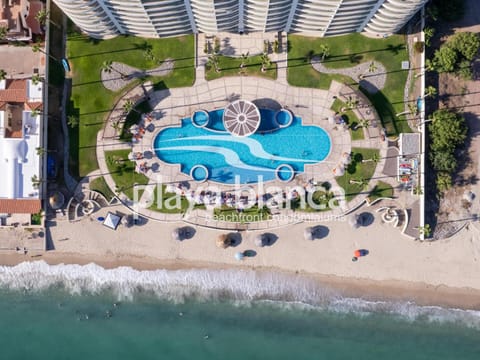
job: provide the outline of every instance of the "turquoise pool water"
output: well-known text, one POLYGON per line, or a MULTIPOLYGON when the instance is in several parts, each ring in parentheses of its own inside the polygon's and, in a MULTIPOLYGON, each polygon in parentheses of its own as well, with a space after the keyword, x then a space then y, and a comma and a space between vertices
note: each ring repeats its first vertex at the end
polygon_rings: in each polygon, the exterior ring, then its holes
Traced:
MULTIPOLYGON (((325 159, 331 151, 331 139, 324 129, 316 126, 302 126, 300 117, 294 117, 291 125, 280 129, 275 119, 275 111, 260 108, 261 122, 259 129, 256 134, 245 138, 232 136, 224 129, 222 119, 223 109, 209 112, 209 121, 207 127, 199 128, 194 126, 190 118, 182 119, 182 127, 168 128, 159 132, 154 141, 155 152, 159 159, 167 163, 176 164, 181 164, 181 171, 190 176, 191 169, 197 165, 204 165, 208 171, 208 179, 222 183, 234 183, 237 175, 240 183, 256 183, 262 178, 264 182, 275 179, 276 169, 281 165, 290 165, 296 174, 303 172, 305 164, 315 164, 325 159)), ((282 173, 280 177, 284 178, 288 175, 282 173)))

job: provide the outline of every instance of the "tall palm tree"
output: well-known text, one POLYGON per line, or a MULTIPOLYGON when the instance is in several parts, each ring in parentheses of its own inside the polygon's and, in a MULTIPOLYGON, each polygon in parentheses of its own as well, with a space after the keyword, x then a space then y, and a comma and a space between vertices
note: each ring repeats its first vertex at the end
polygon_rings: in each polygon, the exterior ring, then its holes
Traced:
POLYGON ((101 70, 107 73, 112 73, 110 72, 114 71, 120 75, 122 79, 128 78, 127 77, 127 75, 123 73, 114 67, 113 64, 112 60, 104 60, 101 66, 101 70))
POLYGON ((42 147, 36 147, 36 154, 39 156, 43 156, 46 152, 47 154, 48 150, 42 147))
POLYGON ((350 179, 349 182, 350 184, 354 184, 359 185, 362 189, 366 187, 368 184, 368 180, 363 178, 362 178, 358 180, 350 179))
POLYGON ((321 61, 323 62, 330 54, 330 50, 329 46, 325 44, 321 44, 320 47, 320 51, 321 61))
POLYGON ((218 55, 215 53, 210 55, 208 60, 207 65, 211 68, 213 67, 217 73, 220 72, 219 63, 218 55))
POLYGON ((380 161, 380 157, 378 153, 374 153, 371 158, 367 159, 364 159, 363 158, 362 163, 367 162, 374 162, 375 164, 379 162, 380 161))
POLYGON ((39 179, 37 175, 33 175, 31 178, 32 186, 34 189, 38 189, 41 183, 45 182, 47 180, 39 179))

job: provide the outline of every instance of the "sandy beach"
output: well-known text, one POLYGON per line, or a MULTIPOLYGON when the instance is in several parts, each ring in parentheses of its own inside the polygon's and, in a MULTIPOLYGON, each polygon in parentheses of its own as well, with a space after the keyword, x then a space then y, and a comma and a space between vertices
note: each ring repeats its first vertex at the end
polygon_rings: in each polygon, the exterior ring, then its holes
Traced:
POLYGON ((205 268, 247 268, 263 271, 282 271, 307 276, 311 276, 349 296, 357 296, 369 299, 411 300, 424 305, 438 305, 457 308, 480 309, 480 278, 479 265, 480 243, 475 223, 450 239, 431 242, 422 242, 413 240, 401 235, 399 231, 384 223, 375 215, 374 223, 354 230, 344 221, 332 221, 321 223, 329 229, 325 238, 308 241, 303 238, 303 229, 313 224, 304 223, 272 230, 278 238, 271 246, 256 247, 254 243, 255 232, 240 232, 241 240, 237 246, 224 249, 216 247, 215 240, 222 231, 197 227, 193 238, 179 242, 171 239, 171 232, 184 223, 161 223, 150 221, 144 225, 128 228, 121 226, 115 231, 90 218, 74 223, 56 221, 56 225, 50 228, 54 249, 44 253, 29 251, 26 255, 0 253, 0 263, 4 265, 14 265, 24 261, 43 260, 50 264, 82 264, 95 263, 107 268, 129 266, 139 270, 205 268), (355 262, 351 261, 354 249, 368 249, 369 254, 355 262), (241 261, 235 260, 235 252, 253 250, 255 255, 241 261))

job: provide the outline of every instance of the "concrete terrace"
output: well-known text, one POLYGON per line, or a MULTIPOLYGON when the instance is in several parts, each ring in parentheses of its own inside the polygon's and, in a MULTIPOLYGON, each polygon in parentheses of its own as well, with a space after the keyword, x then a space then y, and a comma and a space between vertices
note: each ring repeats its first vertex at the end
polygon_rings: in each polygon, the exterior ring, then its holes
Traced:
MULTIPOLYGON (((224 107, 234 99, 243 99, 253 101, 257 106, 277 110, 281 107, 288 108, 293 114, 302 118, 304 125, 318 125, 328 132, 332 145, 330 155, 321 163, 305 166, 305 172, 296 176, 290 183, 276 181, 268 182, 268 185, 283 187, 304 186, 307 182, 320 183, 327 181, 336 186, 333 170, 339 162, 343 153, 350 153, 352 147, 376 148, 380 150, 380 160, 373 178, 380 178, 387 151, 387 144, 377 126, 365 130, 365 140, 352 141, 348 129, 327 121, 334 114, 330 108, 336 96, 348 96, 352 90, 344 85, 333 81, 329 90, 293 87, 286 83, 287 63, 286 45, 282 43, 284 51, 279 54, 272 54, 271 59, 278 64, 278 77, 275 81, 261 78, 244 76, 226 77, 206 82, 203 69, 208 57, 202 53, 206 38, 200 33, 197 43, 196 81, 193 87, 152 91, 150 85, 146 85, 154 119, 139 143, 133 144, 118 141, 113 127, 107 123, 97 137, 97 154, 100 170, 110 188, 115 190, 115 183, 109 174, 104 152, 109 150, 130 149, 134 152, 152 151, 156 134, 163 129, 172 126, 180 126, 182 118, 189 117, 196 110, 203 109, 208 111, 224 107)), ((177 183, 186 182, 194 189, 198 185, 188 176, 180 171, 180 165, 165 164, 155 156, 146 160, 148 170, 145 174, 151 181, 140 202, 145 203, 160 180, 164 183, 177 183)), ((166 214, 135 206, 125 195, 120 194, 120 198, 124 203, 148 218, 164 221, 174 221, 183 220, 200 225, 211 227, 238 229, 238 224, 214 221, 206 210, 196 210, 185 216, 181 214, 166 214)), ((251 54, 263 52, 263 39, 259 39, 229 34, 228 42, 222 41, 222 52, 235 56, 247 51, 251 54)), ((348 203, 342 203, 340 207, 321 214, 327 216, 340 216, 361 206, 376 182, 371 181, 366 190, 348 203)), ((247 224, 249 229, 253 230, 280 226, 297 222, 291 210, 282 209, 279 219, 247 224)), ((119 102, 111 113, 108 122, 118 121, 123 103, 128 99, 138 100, 146 90, 138 87, 125 95, 119 102)), ((224 185, 207 181, 201 184, 202 188, 214 186, 224 191, 232 190, 232 185, 224 185)), ((370 117, 373 122, 378 119, 376 113, 359 109, 356 114, 360 117, 370 117)))

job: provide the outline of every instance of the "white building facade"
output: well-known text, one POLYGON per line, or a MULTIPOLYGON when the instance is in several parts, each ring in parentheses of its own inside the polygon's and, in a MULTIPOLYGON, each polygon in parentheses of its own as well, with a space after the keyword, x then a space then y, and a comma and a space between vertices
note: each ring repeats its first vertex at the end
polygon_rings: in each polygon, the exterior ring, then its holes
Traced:
POLYGON ((53 0, 82 30, 90 36, 98 38, 106 38, 122 34, 128 34, 145 37, 168 37, 200 32, 210 34, 221 32, 243 33, 256 31, 263 32, 283 31, 321 37, 338 35, 356 32, 366 32, 378 36, 385 36, 397 32, 429 0, 53 0))

